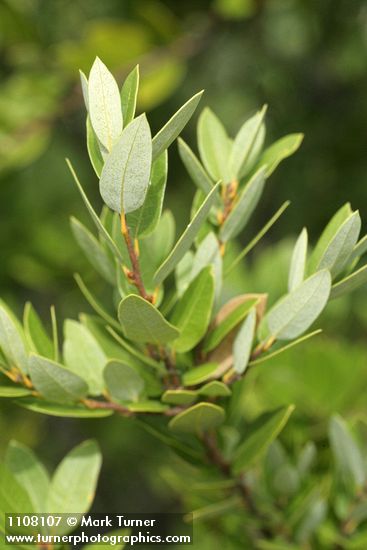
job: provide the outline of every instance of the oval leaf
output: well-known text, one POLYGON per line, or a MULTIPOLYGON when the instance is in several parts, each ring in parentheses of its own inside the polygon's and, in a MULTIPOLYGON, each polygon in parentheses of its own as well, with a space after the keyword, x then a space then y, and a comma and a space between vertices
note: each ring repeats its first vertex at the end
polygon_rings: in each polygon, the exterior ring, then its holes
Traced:
POLYGON ((288 290, 291 291, 301 284, 304 279, 307 256, 308 235, 306 228, 304 228, 298 238, 295 245, 292 256, 288 280, 288 290))
POLYGON ((0 306, 0 347, 5 355, 11 366, 14 366, 20 369, 23 373, 27 374, 29 367, 24 335, 21 326, 9 310, 3 306, 0 306))
POLYGON ((148 343, 163 344, 171 341, 177 338, 180 333, 177 328, 170 324, 156 308, 151 303, 136 295, 129 295, 120 302, 118 314, 121 325, 126 338, 137 342, 148 343))
POLYGON ((230 161, 232 177, 240 179, 248 170, 253 151, 258 149, 257 142, 260 135, 261 138, 261 129, 266 111, 267 107, 266 105, 261 110, 243 124, 235 138, 232 149, 230 161))
POLYGON ((181 333, 174 343, 174 348, 179 352, 185 352, 190 350, 202 339, 206 332, 210 320, 214 297, 214 279, 212 273, 212 268, 209 266, 204 268, 189 286, 181 299, 175 309, 171 320, 181 333))
POLYGON ((118 402, 125 402, 138 401, 140 395, 144 389, 144 381, 135 369, 117 360, 112 360, 107 363, 103 374, 107 389, 112 399, 118 402))
POLYGON ((222 180, 223 183, 228 183, 230 180, 229 163, 229 158, 231 150, 231 142, 222 124, 215 114, 209 108, 205 108, 200 115, 198 125, 198 145, 202 161, 206 169, 214 181, 222 180))
POLYGON ((100 193, 108 207, 117 212, 128 213, 138 209, 143 204, 149 183, 152 157, 152 146, 150 130, 145 114, 137 118, 126 127, 107 158, 101 174, 100 185, 100 193))
POLYGON ((299 336, 314 322, 326 305, 330 293, 331 283, 331 277, 329 271, 323 270, 308 278, 303 283, 290 293, 277 302, 268 313, 264 320, 267 324, 270 331, 271 335, 280 340, 289 340, 299 336))
POLYGON ((187 144, 180 137, 178 140, 178 148, 180 157, 186 169, 192 180, 198 188, 206 195, 210 192, 213 186, 213 183, 198 159, 187 144))
POLYGON ((225 416, 224 410, 217 405, 209 403, 199 403, 180 413, 169 422, 169 428, 173 431, 183 433, 191 433, 200 436, 208 430, 216 428, 224 422, 225 416))
POLYGON ((29 371, 34 387, 48 400, 60 403, 71 403, 77 401, 86 396, 88 389, 86 382, 81 378, 58 363, 36 355, 31 355, 29 365, 29 371))
POLYGON ((266 166, 266 177, 269 177, 275 170, 282 160, 290 156, 298 150, 303 140, 304 134, 298 133, 296 134, 290 134, 278 140, 270 146, 264 151, 256 165, 258 168, 261 167, 266 166))
POLYGON ((93 128, 99 140, 106 149, 109 152, 122 131, 122 115, 119 89, 113 76, 101 60, 97 57, 91 69, 88 84, 88 96, 89 114, 93 128))

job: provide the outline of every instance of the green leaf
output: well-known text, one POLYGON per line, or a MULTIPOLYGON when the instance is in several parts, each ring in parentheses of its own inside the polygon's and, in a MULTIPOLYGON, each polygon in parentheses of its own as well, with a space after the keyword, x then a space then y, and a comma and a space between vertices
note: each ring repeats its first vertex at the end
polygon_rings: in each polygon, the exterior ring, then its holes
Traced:
POLYGON ((202 269, 208 266, 212 266, 212 271, 214 279, 215 293, 216 302, 219 299, 222 287, 222 256, 221 256, 219 243, 214 233, 210 232, 201 242, 196 252, 193 262, 190 278, 191 282, 202 270, 202 269))
POLYGON ((123 118, 124 125, 125 127, 134 119, 136 107, 138 91, 139 87, 139 66, 137 65, 129 74, 125 80, 121 90, 121 102, 123 118))
POLYGON ((103 374, 107 389, 113 400, 119 402, 125 402, 138 401, 140 395, 144 389, 144 381, 135 369, 117 360, 112 360, 107 363, 103 374))
POLYGON ((258 168, 266 166, 266 177, 268 178, 275 170, 281 161, 295 153, 300 146, 303 140, 304 134, 298 133, 296 134, 290 134, 278 140, 266 149, 262 154, 259 160, 256 164, 257 169, 258 168))
POLYGON ((170 390, 166 390, 162 396, 162 402, 177 405, 189 405, 197 400, 198 396, 196 391, 189 390, 183 389, 174 389, 170 390))
POLYGON ((201 98, 203 90, 195 95, 189 100, 178 110, 158 133, 154 137, 152 142, 153 148, 153 160, 159 157, 171 144, 178 136, 191 118, 201 98))
POLYGON ((255 308, 252 308, 235 338, 233 347, 234 361, 233 368, 238 374, 242 374, 246 370, 251 353, 256 327, 256 312, 255 308))
POLYGON ((291 405, 287 407, 282 407, 270 412, 266 412, 259 417, 251 424, 246 429, 246 436, 245 441, 237 448, 233 464, 233 473, 237 475, 245 471, 257 461, 269 447, 284 427, 293 411, 295 406, 291 405))
POLYGON ((181 353, 191 350, 202 339, 206 332, 210 320, 214 297, 214 282, 211 265, 202 270, 189 286, 175 308, 171 320, 181 333, 173 345, 175 350, 181 353))
POLYGON ((191 369, 183 374, 182 381, 184 386, 195 386, 212 378, 216 373, 218 369, 218 363, 206 363, 191 369))
POLYGON ((0 464, 0 516, 6 513, 21 514, 33 512, 33 507, 28 494, 25 488, 21 486, 7 466, 4 464, 0 464))
POLYGON ((355 246, 351 255, 350 260, 354 260, 355 258, 359 258, 366 253, 367 249, 367 235, 364 236, 364 237, 359 240, 355 246))
POLYGON ((162 344, 169 342, 177 338, 180 334, 176 327, 169 323, 163 316, 151 303, 136 295, 129 295, 121 301, 119 306, 118 315, 124 333, 127 338, 136 342, 162 344))
POLYGON ((106 242, 110 249, 113 254, 123 262, 124 262, 124 258, 121 253, 119 249, 102 223, 100 219, 94 210, 92 206, 81 185, 81 184, 69 159, 65 159, 67 164, 84 202, 89 213, 92 219, 98 230, 106 242))
POLYGON ((29 366, 25 342, 25 338, 20 325, 9 310, 0 304, 0 347, 5 355, 11 366, 17 366, 23 373, 27 374, 29 366))
POLYGON ((75 238, 80 247, 91 264, 102 277, 108 282, 115 285, 115 266, 111 259, 99 242, 94 236, 80 221, 73 217, 71 217, 71 227, 75 238))
POLYGON ((157 225, 161 216, 165 191, 167 179, 168 167, 168 155, 166 150, 152 165, 151 182, 147 192, 145 200, 142 206, 127 216, 127 223, 129 227, 132 238, 143 237, 153 232, 157 225))
POLYGON ((88 96, 89 114, 93 128, 99 140, 106 150, 110 151, 115 142, 121 133, 123 124, 120 95, 118 87, 114 78, 102 61, 97 57, 90 71, 88 82, 88 88, 89 92, 88 96))
POLYGON ((315 271, 325 251, 343 223, 352 215, 351 205, 348 202, 337 211, 331 219, 322 233, 312 254, 309 261, 308 270, 309 274, 315 271))
POLYGON ((330 421, 329 430, 329 438, 335 462, 338 470, 347 487, 353 486, 356 489, 361 489, 366 481, 366 471, 364 458, 360 449, 351 434, 344 420, 339 415, 334 415, 330 421))
POLYGON ((225 414, 223 409, 217 405, 202 402, 195 405, 175 416, 169 423, 169 428, 173 431, 183 433, 192 433, 198 436, 200 436, 208 430, 216 428, 224 422, 225 418, 225 414))
POLYGON ((101 174, 100 185, 100 193, 107 206, 118 213, 128 213, 138 209, 144 202, 149 183, 152 158, 152 146, 150 130, 145 114, 138 117, 125 128, 107 158, 101 174))
POLYGON ((210 192, 213 186, 212 181, 196 156, 187 144, 180 137, 178 140, 178 148, 180 157, 188 173, 192 180, 198 188, 206 195, 210 192))
POLYGON ((197 390, 197 393, 211 398, 216 397, 225 397, 231 395, 231 391, 227 385, 222 382, 216 380, 212 380, 214 381, 209 382, 197 390))
POLYGON ((305 227, 300 234, 297 240, 293 252, 290 267, 288 281, 288 288, 289 292, 290 292, 300 285, 304 279, 307 257, 308 234, 305 227))
POLYGON ((221 227, 219 234, 220 238, 224 243, 238 235, 248 222, 259 201, 263 191, 265 182, 265 168, 260 168, 252 177, 250 181, 246 185, 233 209, 221 227))
POLYGON ((0 385, 0 397, 5 398, 14 398, 19 397, 26 396, 31 394, 31 391, 26 388, 18 386, 4 385, 0 385))
POLYGON ((264 322, 268 325, 271 335, 280 340, 290 340, 299 336, 314 322, 326 305, 330 293, 331 283, 331 277, 329 271, 323 270, 311 276, 295 289, 277 302, 271 309, 265 317, 264 322))
POLYGON ((63 356, 68 369, 82 378, 88 385, 90 395, 102 395, 104 387, 103 372, 107 361, 107 357, 97 341, 85 326, 73 320, 66 320, 64 324, 64 335, 63 356))
POLYGON ((34 387, 48 400, 62 403, 71 403, 77 401, 86 395, 88 390, 86 382, 81 378, 61 365, 55 362, 31 353, 29 365, 29 371, 34 387))
POLYGON ((38 315, 30 302, 27 302, 25 306, 23 319, 24 321, 24 326, 25 336, 30 350, 44 356, 52 359, 54 356, 54 345, 47 333, 38 315))
POLYGON ((47 505, 47 512, 60 514, 67 513, 84 514, 89 510, 93 502, 97 483, 102 461, 101 453, 96 442, 89 440, 74 448, 62 461, 57 468, 52 479, 49 494, 47 505))
POLYGON ((208 334, 203 343, 203 352, 207 353, 217 347, 232 330, 234 328, 245 318, 251 309, 256 303, 257 299, 248 300, 245 295, 237 298, 244 298, 244 301, 240 301, 219 323, 215 325, 213 329, 208 334))
POLYGON ((80 79, 82 91, 83 98, 87 112, 89 108, 89 93, 88 86, 89 86, 87 77, 83 71, 79 70, 80 79))
MULTIPOLYGON (((344 268, 351 254, 359 236, 361 225, 361 220, 358 211, 350 215, 340 226, 327 244, 322 252, 314 269, 318 270, 323 269, 329 269, 334 277, 338 275, 344 268)), ((318 246, 315 253, 319 254, 318 246)), ((315 265, 313 260, 312 265, 313 267, 315 265)))
POLYGON ((159 401, 149 400, 144 400, 146 401, 141 401, 133 403, 128 403, 127 407, 131 412, 140 413, 150 413, 157 414, 162 413, 169 409, 169 407, 159 401))
POLYGON ((83 406, 76 404, 72 406, 66 405, 62 405, 41 400, 38 398, 24 398, 16 402, 19 406, 37 413, 45 414, 50 416, 70 418, 102 418, 110 416, 114 414, 112 410, 94 409, 89 409, 83 406))
POLYGON ((100 178, 104 163, 104 161, 97 138, 91 124, 89 114, 86 120, 86 126, 87 146, 88 154, 93 168, 98 178, 100 178))
POLYGON ((5 463, 13 474, 17 481, 27 492, 32 504, 32 510, 38 513, 44 513, 45 509, 45 504, 48 494, 50 481, 49 476, 44 466, 40 463, 35 455, 30 449, 18 442, 14 440, 10 442, 6 452, 5 463))
POLYGON ((359 269, 332 286, 330 295, 330 299, 334 299, 354 290, 359 287, 367 283, 367 265, 364 265, 359 269))
POLYGON ((211 208, 215 201, 216 193, 220 183, 218 182, 207 196, 193 219, 179 239, 170 254, 161 265, 155 274, 154 279, 156 285, 160 285, 173 270, 189 249, 200 229, 207 217, 211 208))
POLYGON ((231 149, 231 142, 222 124, 215 114, 209 108, 205 108, 200 115, 198 123, 198 145, 202 161, 207 171, 215 182, 220 180, 224 183, 230 182, 229 160, 231 149))
POLYGON ((261 137, 261 129, 267 108, 265 105, 261 110, 243 124, 235 138, 232 149, 230 159, 231 172, 234 179, 241 179, 248 170, 252 152, 258 150, 257 143, 259 137, 261 137))
POLYGON ((117 320, 112 317, 104 308, 99 302, 91 293, 80 276, 76 273, 75 278, 77 283, 80 290, 85 298, 91 306, 101 318, 105 320, 108 324, 115 328, 116 330, 121 331, 121 327, 117 320))

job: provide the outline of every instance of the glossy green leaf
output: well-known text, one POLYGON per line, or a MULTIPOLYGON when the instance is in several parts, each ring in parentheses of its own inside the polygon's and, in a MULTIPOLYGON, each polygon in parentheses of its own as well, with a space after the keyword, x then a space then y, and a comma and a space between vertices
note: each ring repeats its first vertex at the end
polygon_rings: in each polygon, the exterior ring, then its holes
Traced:
POLYGON ((169 428, 173 431, 183 433, 190 433, 199 436, 211 429, 217 428, 219 426, 224 422, 225 416, 224 410, 217 405, 203 402, 192 406, 171 419, 169 423, 169 428))
POLYGON ((314 322, 326 305, 330 293, 331 283, 331 277, 329 271, 323 270, 311 276, 295 289, 277 302, 271 309, 266 316, 264 322, 266 322, 272 336, 280 340, 288 340, 296 338, 300 335, 314 322))
POLYGON ((191 350, 202 339, 206 332, 210 319, 213 305, 214 295, 214 280, 211 265, 201 271, 188 287, 183 296, 176 306, 171 320, 181 333, 175 341, 173 345, 175 350, 179 352, 185 352, 191 350))
POLYGON ((162 283, 169 274, 174 270, 176 266, 191 246, 202 225, 206 219, 215 200, 217 190, 220 184, 218 182, 207 196, 195 216, 177 242, 170 254, 161 265, 154 276, 155 283, 158 285, 162 283))
POLYGON ((121 104, 122 108, 123 122, 125 127, 134 119, 136 107, 138 91, 139 87, 139 66, 137 65, 129 74, 125 80, 121 90, 121 104))
POLYGON ((187 144, 180 137, 178 140, 178 150, 182 161, 188 173, 192 180, 199 189, 206 195, 210 192, 213 186, 213 183, 209 176, 201 164, 199 160, 187 144))
POLYGON ((353 488, 362 488, 366 480, 366 472, 365 461, 362 452, 350 432, 344 420, 340 417, 336 415, 331 418, 329 429, 329 438, 336 466, 342 478, 348 488, 352 484, 353 488))
POLYGON ((80 247, 91 264, 102 277, 108 282, 115 285, 115 266, 113 262, 99 242, 89 230, 75 218, 71 216, 71 227, 75 238, 80 247))
POLYGON ((107 361, 107 357, 98 342, 85 326, 73 320, 66 320, 64 324, 64 333, 63 356, 68 369, 82 378, 88 385, 90 395, 98 395, 102 394, 104 387, 103 372, 107 361))
POLYGON ((104 418, 113 415, 113 411, 101 409, 89 409, 81 405, 63 405, 41 400, 38 398, 24 398, 16 402, 20 406, 34 412, 50 416, 70 418, 104 418))
POLYGON ((68 158, 66 162, 73 177, 75 183, 80 193, 84 203, 91 217, 99 232, 102 236, 111 250, 112 253, 123 262, 124 259, 119 249, 102 223, 100 219, 94 210, 87 196, 84 191, 72 165, 68 158))
POLYGON ((88 82, 88 88, 89 92, 88 97, 89 113, 92 126, 99 140, 106 150, 110 151, 122 131, 123 124, 120 95, 117 84, 114 78, 102 61, 97 57, 90 71, 88 82))
POLYGON ((263 191, 265 182, 265 168, 260 168, 246 185, 233 209, 221 227, 219 234, 222 241, 226 242, 238 235, 247 223, 255 209, 259 201, 263 191))
POLYGON ((234 360, 233 369, 239 374, 243 374, 247 367, 250 357, 256 330, 256 312, 255 308, 252 308, 235 338, 233 348, 234 360))
POLYGON ((307 257, 308 235, 305 227, 300 234, 296 242, 292 255, 288 279, 288 289, 290 293, 293 290, 302 283, 304 279, 306 266, 307 257))
POLYGON ((218 369, 218 363, 206 363, 199 366, 193 368, 184 373, 182 380, 184 386, 194 386, 202 383, 207 381, 214 377, 218 369))
POLYGON ((277 409, 273 411, 264 413, 246 428, 246 436, 244 442, 237 448, 233 464, 233 473, 236 475, 246 470, 254 464, 269 447, 284 427, 294 409, 293 405, 277 409))
POLYGON ((30 350, 46 357, 53 359, 54 357, 54 346, 53 342, 47 333, 37 313, 30 302, 27 302, 25 306, 23 319, 25 336, 30 350))
POLYGON ((195 95, 189 100, 178 110, 158 133, 154 137, 152 142, 153 150, 153 160, 157 159, 172 143, 176 139, 188 122, 193 114, 201 98, 203 92, 201 91, 195 95))
POLYGON ((9 398, 14 398, 19 397, 26 396, 31 394, 31 391, 26 388, 20 386, 12 385, 14 386, 8 385, 0 385, 0 397, 9 398))
POLYGON ((52 479, 47 504, 47 512, 60 514, 65 513, 70 513, 73 509, 73 513, 80 514, 86 513, 90 508, 94 499, 94 495, 102 462, 101 454, 98 446, 96 442, 90 440, 84 442, 69 452, 59 465, 56 470, 52 479))
POLYGON ((197 393, 204 396, 212 398, 217 397, 225 397, 231 395, 231 391, 227 385, 222 382, 216 380, 212 380, 214 381, 209 382, 197 390, 197 393))
POLYGON ((327 225, 321 235, 311 255, 309 262, 308 268, 308 272, 311 273, 316 270, 317 265, 319 264, 321 259, 333 238, 343 224, 352 214, 351 206, 348 202, 336 212, 327 225))
POLYGON ((100 178, 104 163, 104 161, 96 135, 91 124, 89 114, 86 120, 86 126, 87 146, 88 154, 93 168, 98 178, 100 178))
POLYGON ((330 299, 334 299, 339 297, 354 290, 367 283, 367 265, 365 265, 360 268, 351 274, 341 280, 332 286, 330 295, 330 299))
POLYGON ((256 304, 257 300, 255 297, 254 299, 246 300, 239 302, 237 306, 225 316, 223 320, 217 324, 208 334, 203 343, 203 351, 206 353, 216 348, 231 331, 245 318, 252 307, 256 304))
POLYGON ((161 216, 165 191, 167 179, 168 167, 168 159, 167 150, 152 164, 151 181, 143 205, 138 209, 127 215, 127 223, 129 227, 132 238, 142 237, 151 233, 156 228, 161 216))
POLYGON ((27 374, 29 367, 24 335, 20 325, 8 309, 1 305, 0 306, 0 347, 5 355, 10 365, 18 367, 23 373, 27 374))
POLYGON ((224 183, 230 182, 229 160, 231 149, 231 142, 222 124, 215 114, 209 108, 205 108, 200 115, 198 123, 198 145, 201 159, 207 171, 215 182, 220 180, 224 183))
POLYGON ((198 396, 196 391, 183 389, 170 389, 165 391, 162 397, 162 402, 177 405, 189 405, 197 400, 198 396))
POLYGON ((45 468, 38 460, 34 453, 27 447, 14 440, 9 443, 5 458, 5 463, 18 482, 27 492, 32 504, 32 510, 38 513, 43 513, 45 510, 45 504, 48 494, 50 481, 49 476, 45 468))
POLYGON ((150 179, 152 156, 152 146, 150 130, 145 114, 138 117, 125 128, 107 158, 101 174, 100 185, 100 193, 107 206, 118 213, 124 212, 126 214, 138 209, 144 202, 150 179))
POLYGON ((266 177, 269 177, 283 160, 296 152, 300 146, 303 140, 303 134, 299 133, 295 134, 290 134, 278 140, 266 149, 262 154, 259 160, 256 164, 257 168, 266 166, 266 177))
POLYGON ((267 106, 264 106, 261 110, 243 124, 236 136, 233 145, 230 158, 230 162, 232 177, 240 179, 248 170, 249 160, 251 163, 251 157, 254 150, 258 150, 257 143, 259 136, 261 137, 261 129, 266 111, 267 106))
POLYGON ((69 403, 76 402, 87 394, 88 388, 86 382, 74 373, 57 363, 48 359, 32 354, 29 363, 29 371, 34 387, 48 400, 60 403, 69 403))
POLYGON ((118 402, 125 402, 138 401, 140 395, 144 389, 144 381, 136 370, 120 361, 112 360, 107 363, 103 374, 107 389, 112 399, 118 402))
MULTIPOLYGON (((352 214, 343 222, 327 244, 322 252, 314 269, 318 270, 323 269, 329 269, 334 277, 338 275, 344 268, 351 254, 359 236, 361 225, 361 220, 358 211, 352 214)), ((319 252, 316 246, 316 254, 318 255, 319 252)), ((312 265, 315 265, 313 261, 312 265)))
POLYGON ((121 325, 126 338, 137 342, 148 343, 163 344, 171 341, 177 338, 180 334, 179 330, 167 321, 159 311, 151 303, 136 295, 129 295, 120 302, 118 314, 121 325))

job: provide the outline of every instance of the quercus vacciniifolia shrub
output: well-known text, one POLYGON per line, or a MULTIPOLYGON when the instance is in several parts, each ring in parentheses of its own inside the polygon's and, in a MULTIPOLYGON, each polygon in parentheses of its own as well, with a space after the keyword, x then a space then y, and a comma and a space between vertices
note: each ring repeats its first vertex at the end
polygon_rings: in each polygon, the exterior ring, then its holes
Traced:
MULTIPOLYGON (((328 302, 367 282, 367 265, 360 266, 360 259, 367 250, 367 237, 359 239, 361 224, 359 213, 346 204, 333 216, 315 245, 310 248, 306 228, 301 231, 289 260, 288 292, 268 309, 267 292, 240 294, 225 303, 222 290, 225 279, 277 221, 288 205, 286 201, 240 253, 233 255, 233 240, 241 234, 257 207, 269 179, 281 161, 295 152, 302 142, 302 134, 290 134, 265 147, 265 107, 247 120, 232 139, 217 116, 206 107, 199 116, 197 136, 199 156, 179 137, 177 146, 183 163, 196 189, 188 225, 176 240, 174 215, 163 208, 168 169, 168 147, 176 140, 198 106, 202 93, 192 96, 153 137, 146 115, 135 113, 139 82, 138 66, 128 75, 121 89, 102 61, 96 58, 88 78, 81 72, 81 83, 87 114, 86 128, 88 153, 104 205, 100 214, 91 203, 71 161, 66 160, 74 181, 89 214, 93 230, 72 217, 71 226, 76 240, 89 261, 110 288, 109 298, 101 302, 78 274, 75 281, 95 314, 80 314, 78 321, 66 320, 60 351, 55 311, 51 309, 52 337, 48 334, 31 303, 26 304, 21 324, 3 302, 0 308, 1 396, 13 398, 20 406, 43 414, 68 417, 107 417, 114 414, 132 418, 191 466, 193 479, 201 483, 201 493, 193 499, 197 508, 195 519, 219 516, 235 547, 245 542, 257 548, 298 548, 305 543, 339 539, 339 544, 357 534, 366 516, 366 507, 358 511, 358 501, 365 483, 366 468, 357 443, 344 421, 336 416, 330 424, 330 436, 336 464, 334 483, 320 482, 312 470, 317 448, 309 442, 295 462, 276 439, 294 410, 292 405, 265 412, 251 422, 242 418, 239 405, 243 380, 249 370, 260 368, 267 360, 317 335, 321 330, 310 329, 328 302)), ((8 471, 32 498, 34 486, 10 471, 19 449, 10 447, 8 471)), ((181 492, 195 492, 195 483, 180 487, 181 492)))

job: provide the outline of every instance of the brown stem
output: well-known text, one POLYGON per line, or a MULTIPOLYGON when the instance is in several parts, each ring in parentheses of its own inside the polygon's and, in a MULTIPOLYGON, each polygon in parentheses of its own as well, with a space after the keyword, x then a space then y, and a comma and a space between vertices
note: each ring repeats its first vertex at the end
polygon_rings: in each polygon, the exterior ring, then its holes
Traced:
POLYGON ((132 283, 136 286, 142 298, 148 301, 153 302, 153 296, 147 294, 143 282, 141 274, 138 256, 137 251, 132 241, 129 229, 126 223, 126 219, 124 213, 121 213, 121 231, 125 241, 130 259, 132 268, 132 271, 128 271, 128 277, 132 283))

